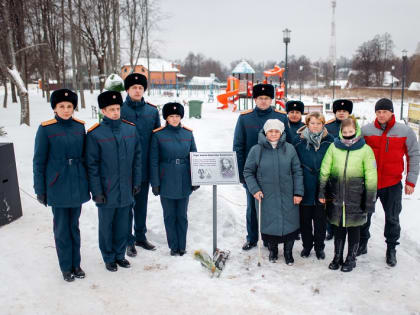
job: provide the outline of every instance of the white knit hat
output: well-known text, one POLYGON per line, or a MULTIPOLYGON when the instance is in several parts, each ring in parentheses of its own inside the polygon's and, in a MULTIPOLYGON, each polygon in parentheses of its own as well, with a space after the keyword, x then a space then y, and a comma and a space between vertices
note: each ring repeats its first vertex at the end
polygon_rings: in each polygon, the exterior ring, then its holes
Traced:
POLYGON ((278 119, 268 119, 264 125, 264 127, 263 128, 265 133, 270 130, 275 129, 275 130, 279 130, 281 134, 283 133, 285 128, 283 122, 282 122, 278 119))

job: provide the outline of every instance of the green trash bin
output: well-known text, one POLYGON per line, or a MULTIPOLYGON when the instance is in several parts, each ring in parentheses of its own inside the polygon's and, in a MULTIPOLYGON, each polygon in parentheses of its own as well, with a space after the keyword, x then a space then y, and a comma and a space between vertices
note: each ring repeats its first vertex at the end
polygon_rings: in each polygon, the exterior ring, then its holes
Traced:
POLYGON ((197 100, 192 100, 188 102, 189 106, 189 118, 193 118, 192 117, 201 119, 201 117, 202 105, 203 101, 197 100))

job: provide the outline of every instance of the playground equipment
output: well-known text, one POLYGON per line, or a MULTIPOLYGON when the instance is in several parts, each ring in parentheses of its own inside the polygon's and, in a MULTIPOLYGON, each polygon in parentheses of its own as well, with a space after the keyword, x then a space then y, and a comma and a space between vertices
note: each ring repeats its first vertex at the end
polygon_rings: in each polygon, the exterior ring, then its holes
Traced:
POLYGON ((281 68, 277 65, 275 65, 273 69, 271 69, 264 71, 264 74, 265 78, 264 83, 268 83, 268 77, 278 76, 279 78, 279 84, 280 84, 275 90, 275 104, 281 106, 284 110, 285 108, 285 104, 283 100, 284 96, 284 83, 282 82, 281 81, 283 74, 285 70, 284 68, 281 68))
POLYGON ((217 98, 218 102, 222 104, 223 105, 217 108, 220 109, 226 109, 230 106, 228 105, 233 105, 233 110, 234 112, 237 108, 237 107, 235 103, 239 98, 238 93, 239 95, 239 79, 236 78, 232 76, 229 76, 227 80, 227 84, 226 93, 218 95, 217 98))

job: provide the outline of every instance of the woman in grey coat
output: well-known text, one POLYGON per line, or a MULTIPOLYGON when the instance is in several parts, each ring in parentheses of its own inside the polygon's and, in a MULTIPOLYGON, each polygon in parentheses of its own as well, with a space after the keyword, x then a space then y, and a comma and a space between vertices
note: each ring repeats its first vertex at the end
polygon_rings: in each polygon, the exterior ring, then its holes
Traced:
POLYGON ((268 243, 270 261, 275 262, 278 258, 278 243, 284 243, 284 255, 286 264, 290 265, 294 263, 292 252, 294 242, 299 230, 299 204, 304 193, 303 178, 301 164, 293 145, 286 142, 286 133, 284 133, 284 125, 279 119, 268 119, 259 135, 258 144, 252 147, 248 155, 243 173, 249 190, 255 197, 257 205, 261 199, 261 232, 264 242, 268 243))

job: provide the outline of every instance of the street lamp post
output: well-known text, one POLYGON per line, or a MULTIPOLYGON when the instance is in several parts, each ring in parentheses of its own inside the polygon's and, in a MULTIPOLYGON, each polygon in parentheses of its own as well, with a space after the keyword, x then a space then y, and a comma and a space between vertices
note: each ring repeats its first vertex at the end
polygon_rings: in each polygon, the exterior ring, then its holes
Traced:
POLYGON ((392 64, 391 71, 391 89, 390 87, 391 91, 390 96, 391 101, 392 101, 393 85, 393 72, 395 68, 394 64, 393 66, 392 64))
POLYGON ((332 94, 332 98, 334 102, 335 96, 335 78, 336 68, 336 64, 334 61, 333 66, 333 81, 332 94))
POLYGON ((299 67, 300 83, 300 93, 299 100, 301 100, 302 88, 302 76, 303 66, 301 66, 299 67))
POLYGON ((283 42, 284 42, 286 46, 285 55, 285 78, 284 82, 285 86, 285 98, 287 98, 287 94, 288 76, 288 45, 290 42, 290 36, 291 30, 290 30, 287 28, 283 30, 283 42))
POLYGON ((402 52, 402 76, 401 95, 401 107, 400 118, 402 121, 403 117, 403 111, 404 93, 405 82, 406 70, 407 54, 407 50, 404 49, 402 52))

